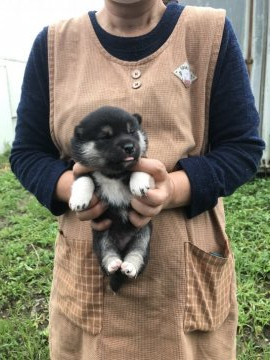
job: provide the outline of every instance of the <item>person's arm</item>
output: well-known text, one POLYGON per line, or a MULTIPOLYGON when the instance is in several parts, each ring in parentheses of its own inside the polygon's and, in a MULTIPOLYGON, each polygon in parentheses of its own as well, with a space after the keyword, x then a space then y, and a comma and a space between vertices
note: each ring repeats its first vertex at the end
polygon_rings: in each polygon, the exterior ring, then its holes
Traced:
POLYGON ((12 146, 10 160, 12 170, 25 188, 35 195, 39 202, 50 210, 54 215, 60 215, 68 209, 67 203, 55 198, 55 190, 58 180, 64 172, 72 168, 72 164, 59 159, 59 152, 53 143, 50 135, 49 122, 49 91, 48 68, 47 43, 47 28, 45 28, 37 37, 33 45, 27 64, 23 81, 21 97, 17 112, 17 122, 15 135, 15 139, 12 146))
POLYGON ((136 211, 132 212, 130 218, 135 226, 142 226, 165 208, 181 207, 185 209, 187 217, 191 218, 211 209, 217 204, 218 198, 232 194, 237 188, 253 177, 256 173, 265 143, 258 136, 259 115, 256 109, 244 60, 230 22, 226 19, 224 32, 219 56, 214 76, 210 108, 209 131, 209 152, 203 156, 186 157, 178 162, 178 171, 168 174, 161 164, 156 163, 149 159, 145 160, 136 167, 136 171, 145 171, 162 180, 156 190, 149 190, 146 197, 132 199, 132 206, 136 211), (162 167, 163 171, 159 172, 162 167))
POLYGON ((187 216, 191 218, 214 207, 217 203, 218 198, 230 195, 240 186, 252 178, 256 173, 258 165, 262 155, 264 144, 258 135, 259 116, 256 109, 244 60, 235 35, 230 22, 226 19, 225 27, 220 51, 214 77, 211 97, 209 127, 209 141, 210 151, 204 156, 197 156, 179 160, 178 168, 185 171, 189 179, 191 187, 191 195, 190 204, 186 208, 187 216))

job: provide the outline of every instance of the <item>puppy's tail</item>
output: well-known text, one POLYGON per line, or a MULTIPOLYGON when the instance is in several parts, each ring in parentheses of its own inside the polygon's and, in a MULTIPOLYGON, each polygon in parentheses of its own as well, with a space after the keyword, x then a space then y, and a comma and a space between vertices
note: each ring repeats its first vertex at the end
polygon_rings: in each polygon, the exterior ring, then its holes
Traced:
POLYGON ((116 292, 119 290, 126 280, 127 279, 126 275, 124 275, 119 269, 118 271, 111 275, 110 280, 110 286, 113 291, 116 292))

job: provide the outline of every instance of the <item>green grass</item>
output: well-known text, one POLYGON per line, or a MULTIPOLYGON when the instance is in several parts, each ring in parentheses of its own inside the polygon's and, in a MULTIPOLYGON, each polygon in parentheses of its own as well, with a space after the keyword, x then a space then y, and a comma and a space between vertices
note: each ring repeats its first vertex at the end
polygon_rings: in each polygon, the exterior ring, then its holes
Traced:
POLYGON ((245 360, 261 359, 266 360, 270 359, 270 245, 270 178, 258 178, 254 181, 250 182, 241 188, 233 195, 225 200, 225 204, 227 224, 227 231, 232 241, 233 250, 235 255, 238 287, 239 318, 238 341, 238 350, 239 354, 238 359, 245 360))
MULTIPOLYGON (((34 197, 24 190, 10 171, 6 154, 0 156, 0 273, 0 358, 4 360, 48 360, 48 303, 53 267, 53 250, 57 227, 55 218, 45 209, 38 204, 34 197)), ((235 255, 238 284, 239 318, 238 337, 238 360, 270 360, 270 216, 270 179, 258 178, 241 188, 233 195, 225 200, 225 205, 227 217, 227 231, 231 239, 235 255)))
POLYGON ((6 156, 0 156, 0 265, 0 358, 4 360, 44 360, 49 359, 48 348, 48 303, 53 264, 53 250, 56 231, 56 222, 46 209, 40 206, 34 198, 22 188, 9 169, 6 156))

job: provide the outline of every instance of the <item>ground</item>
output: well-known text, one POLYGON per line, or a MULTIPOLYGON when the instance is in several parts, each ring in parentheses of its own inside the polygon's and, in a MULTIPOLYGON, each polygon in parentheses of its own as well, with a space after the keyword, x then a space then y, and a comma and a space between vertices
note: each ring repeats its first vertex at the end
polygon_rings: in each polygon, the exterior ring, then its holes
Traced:
MULTIPOLYGON (((0 291, 0 352, 2 360, 48 360, 48 303, 52 273, 54 244, 57 228, 56 219, 44 208, 37 202, 35 198, 23 189, 10 170, 7 158, 8 154, 4 154, 0 159, 0 291)), ((225 204, 227 223, 227 231, 230 237, 235 256, 238 287, 239 317, 238 336, 238 360, 265 360, 270 359, 270 265, 269 257, 270 251, 270 178, 258 177, 241 188, 233 195, 225 199, 225 204)))

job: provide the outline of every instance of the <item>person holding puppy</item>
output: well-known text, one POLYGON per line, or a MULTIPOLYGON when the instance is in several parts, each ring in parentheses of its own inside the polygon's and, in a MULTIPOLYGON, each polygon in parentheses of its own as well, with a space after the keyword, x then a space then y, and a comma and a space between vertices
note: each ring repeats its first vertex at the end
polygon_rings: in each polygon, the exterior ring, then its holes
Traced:
POLYGON ((27 64, 19 107, 16 135, 11 154, 11 167, 24 186, 35 195, 40 202, 59 218, 59 232, 56 243, 54 271, 50 303, 50 353, 53 360, 71 359, 78 360, 119 359, 224 360, 235 359, 235 339, 237 323, 237 307, 233 257, 226 233, 222 197, 229 195, 256 174, 264 145, 257 132, 259 118, 255 106, 244 61, 231 25, 224 11, 207 8, 185 7, 175 2, 167 6, 160 0, 105 0, 102 10, 54 24, 43 30, 36 39, 27 64), (95 195, 86 210, 77 213, 68 209, 68 205, 74 176, 94 170, 85 168, 71 159, 70 141, 74 128, 86 114, 104 105, 120 107, 131 113, 139 113, 149 140, 148 158, 141 159, 131 171, 143 171, 152 175, 155 181, 155 189, 150 189, 145 196, 132 198, 129 219, 138 229, 152 220, 151 257, 145 272, 139 277, 128 281, 116 295, 110 289, 107 278, 103 276, 92 249, 91 226, 96 230, 104 230, 111 225, 109 219, 95 224, 95 220, 106 210, 106 206, 95 195))

